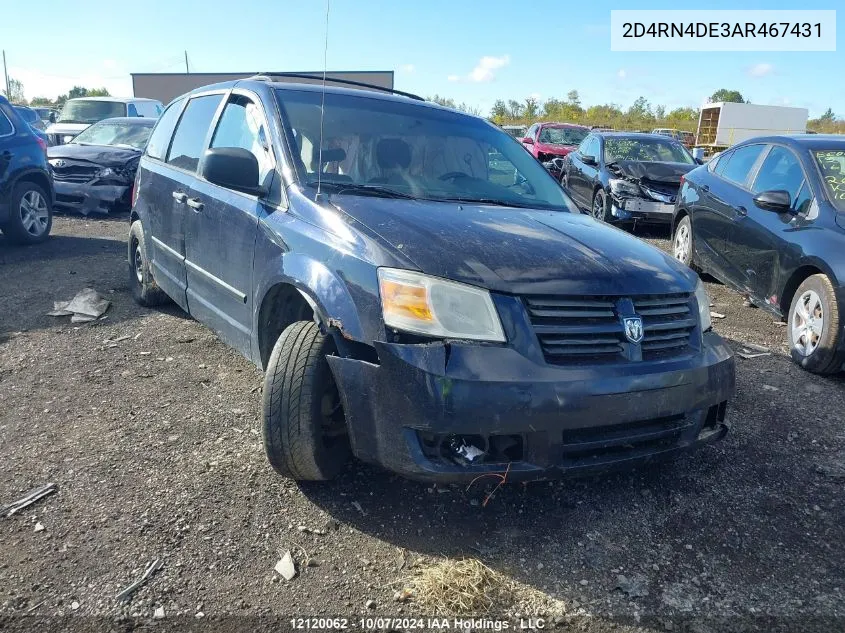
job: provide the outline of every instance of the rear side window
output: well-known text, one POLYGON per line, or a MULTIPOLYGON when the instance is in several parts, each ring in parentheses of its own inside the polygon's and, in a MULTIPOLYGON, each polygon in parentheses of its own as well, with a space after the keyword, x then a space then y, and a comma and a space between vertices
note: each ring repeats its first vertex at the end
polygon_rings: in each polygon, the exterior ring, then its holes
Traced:
POLYGON ((214 94, 192 98, 188 103, 176 128, 166 162, 171 165, 190 171, 196 171, 200 156, 205 146, 205 140, 213 118, 222 99, 222 95, 214 94))
POLYGON ((139 115, 136 109, 135 105, 131 103, 127 105, 127 116, 130 117, 138 117, 139 115))
POLYGON ((752 187, 752 193, 756 194, 764 191, 779 190, 784 190, 788 192, 793 200, 795 200, 804 180, 804 173, 797 158, 789 149, 775 145, 765 158, 752 187))
POLYGON ((5 136, 9 135, 13 133, 13 127, 11 123, 5 114, 1 109, 0 112, 0 136, 5 136))
POLYGON ((755 144, 741 147, 733 151, 723 170, 720 162, 716 171, 726 179, 740 185, 744 185, 750 172, 760 155, 765 146, 761 144, 755 144))
POLYGON ((147 155, 158 160, 164 160, 171 137, 182 108, 183 101, 181 99, 172 103, 166 110, 159 119, 150 137, 146 150, 147 155))

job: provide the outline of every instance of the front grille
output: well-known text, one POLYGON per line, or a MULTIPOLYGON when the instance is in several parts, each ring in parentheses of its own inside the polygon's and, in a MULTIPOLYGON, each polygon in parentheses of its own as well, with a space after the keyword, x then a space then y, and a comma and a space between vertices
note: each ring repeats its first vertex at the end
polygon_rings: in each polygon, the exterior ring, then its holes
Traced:
POLYGON ((54 180, 64 182, 83 183, 94 179, 95 174, 99 168, 94 166, 72 165, 61 168, 52 167, 52 171, 54 180))
POLYGON ((669 183, 650 180, 646 182, 641 182, 641 187, 648 192, 650 190, 664 196, 670 197, 674 200, 678 193, 680 185, 678 182, 674 183, 669 183))
POLYGON ((664 295, 652 295, 635 297, 597 296, 525 296, 523 300, 546 361, 551 364, 591 364, 623 361, 658 360, 688 353, 694 345, 691 335, 697 324, 689 293, 664 295), (630 343, 625 336, 622 317, 640 316, 643 324, 643 337, 639 344, 630 343))

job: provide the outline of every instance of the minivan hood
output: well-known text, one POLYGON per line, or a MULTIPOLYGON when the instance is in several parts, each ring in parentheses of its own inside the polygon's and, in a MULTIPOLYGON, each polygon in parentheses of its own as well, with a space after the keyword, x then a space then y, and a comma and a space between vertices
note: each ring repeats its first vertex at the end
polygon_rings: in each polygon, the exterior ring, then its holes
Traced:
POLYGON ((681 176, 696 168, 698 164, 625 160, 620 160, 608 166, 608 169, 630 179, 637 180, 647 180, 668 183, 679 184, 681 176))
POLYGON ((46 133, 49 134, 73 134, 75 135, 88 128, 91 124, 81 123, 53 123, 47 128, 46 133))
POLYGON ((512 294, 657 294, 694 291, 696 274, 661 251, 622 231, 583 215, 566 212, 502 207, 479 204, 390 199, 345 195, 331 195, 332 205, 359 222, 412 261, 425 273, 512 294))

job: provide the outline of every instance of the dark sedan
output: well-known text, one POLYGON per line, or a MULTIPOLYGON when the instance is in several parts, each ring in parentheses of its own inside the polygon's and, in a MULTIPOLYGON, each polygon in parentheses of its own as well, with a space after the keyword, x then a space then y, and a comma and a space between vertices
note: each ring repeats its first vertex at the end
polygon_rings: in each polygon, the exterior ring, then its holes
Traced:
POLYGON ((591 133, 585 138, 576 151, 571 153, 564 159, 562 185, 578 205, 588 210, 594 218, 605 222, 638 221, 670 223, 682 176, 696 167, 698 163, 680 142, 660 135, 633 133, 591 133))
POLYGON ((677 259, 705 271, 749 297, 754 304, 787 319, 787 334, 793 360, 809 371, 824 374, 840 371, 845 360, 842 311, 845 307, 845 142, 840 136, 802 135, 749 139, 688 174, 682 186, 673 223, 673 251, 677 259))
POLYGON ((89 127, 67 144, 48 148, 48 155, 54 178, 56 193, 56 207, 80 212, 85 215, 94 212, 107 213, 113 210, 128 209, 131 205, 132 190, 139 159, 157 119, 121 117, 103 120, 89 127))

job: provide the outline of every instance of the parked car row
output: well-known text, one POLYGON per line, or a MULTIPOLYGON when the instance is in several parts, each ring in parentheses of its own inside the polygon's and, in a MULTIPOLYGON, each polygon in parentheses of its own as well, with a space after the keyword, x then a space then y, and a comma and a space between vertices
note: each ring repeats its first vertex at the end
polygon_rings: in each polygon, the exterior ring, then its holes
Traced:
MULTIPOLYGON (((676 259, 632 236, 581 213, 559 185, 519 141, 485 120, 404 95, 250 79, 202 87, 173 101, 160 118, 140 159, 129 230, 129 279, 136 301, 148 307, 172 300, 264 370, 263 437, 268 460, 279 473, 298 479, 328 479, 340 473, 350 455, 417 479, 468 482, 483 474, 506 473, 510 482, 646 463, 721 439, 727 431, 727 402, 734 392, 734 358, 728 345, 711 329, 708 293, 695 273, 676 259)), ((535 148, 567 153, 589 130, 552 126, 532 131, 535 148)))
POLYGON ((107 118, 134 117, 141 117, 156 119, 164 109, 162 103, 156 100, 140 98, 96 97, 81 97, 67 100, 63 106, 54 123, 47 128, 46 132, 49 137, 51 145, 60 145, 70 142, 73 138, 92 124, 107 118))

